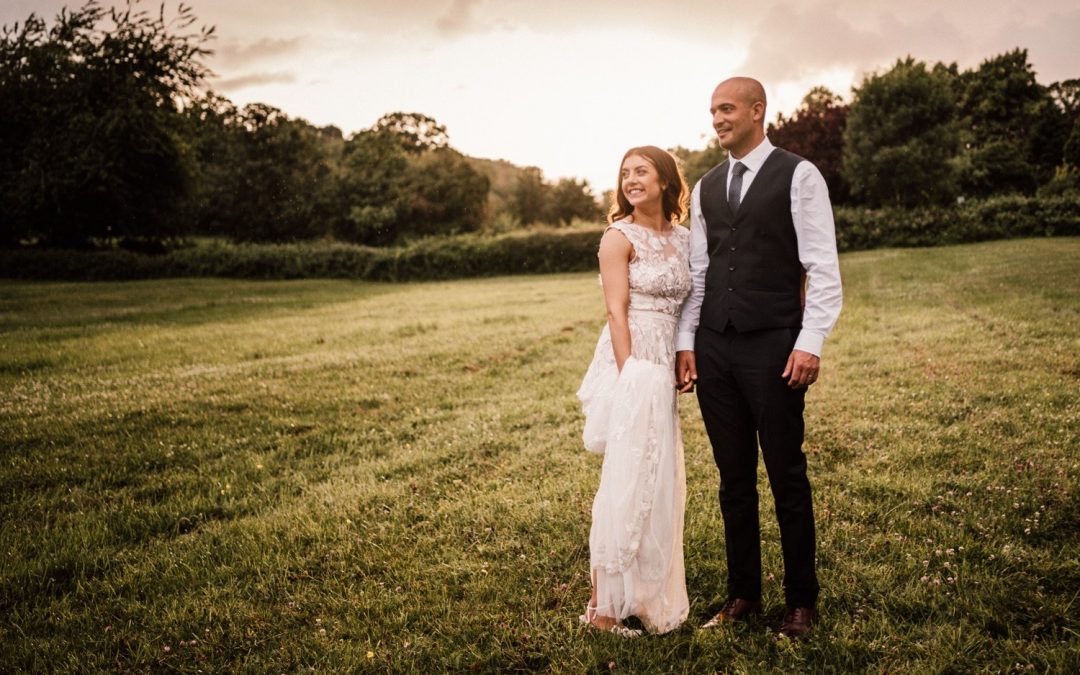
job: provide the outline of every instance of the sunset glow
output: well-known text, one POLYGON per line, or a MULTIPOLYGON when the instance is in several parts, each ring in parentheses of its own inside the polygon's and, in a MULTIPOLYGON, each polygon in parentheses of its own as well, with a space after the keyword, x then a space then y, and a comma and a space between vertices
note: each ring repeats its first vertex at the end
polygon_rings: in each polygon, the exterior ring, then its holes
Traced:
MULTIPOLYGON (((1080 34, 1080 9, 1065 0, 989 4, 977 12, 969 2, 951 9, 932 2, 806 2, 792 6, 767 0, 750 7, 711 2, 684 2, 677 11, 666 5, 640 7, 603 0, 538 4, 518 1, 425 0, 420 2, 354 2, 319 0, 303 5, 232 0, 190 2, 201 24, 216 25, 215 54, 206 61, 216 74, 210 86, 237 103, 264 102, 319 125, 334 124, 348 134, 368 126, 385 113, 398 110, 424 112, 448 127, 451 144, 464 153, 542 167, 547 177, 584 176, 598 192, 611 187, 618 159, 626 147, 643 144, 700 148, 711 138, 707 101, 714 83, 734 73, 758 76, 770 96, 769 120, 793 110, 810 87, 821 83, 846 97, 862 76, 909 54, 923 60, 957 61, 963 68, 1017 46, 1026 48, 1043 84, 1077 75, 1073 36, 1080 34)), ((0 18, 7 25, 35 12, 51 20, 64 2, 5 2, 0 18)))

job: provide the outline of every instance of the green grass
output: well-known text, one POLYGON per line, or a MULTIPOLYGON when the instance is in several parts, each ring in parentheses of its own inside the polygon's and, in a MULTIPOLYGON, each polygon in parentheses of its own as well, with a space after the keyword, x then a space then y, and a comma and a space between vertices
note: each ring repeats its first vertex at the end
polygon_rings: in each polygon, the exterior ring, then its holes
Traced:
POLYGON ((695 629, 724 601, 723 531, 716 499, 717 478, 693 397, 682 397, 688 473, 686 556, 692 618, 675 634, 630 641, 584 631, 575 620, 587 599, 589 511, 600 461, 580 448, 581 418, 574 395, 602 325, 603 307, 595 273, 396 285, 338 281, 255 282, 213 279, 81 284, 0 283, 0 671, 147 670, 209 671, 543 669, 562 671, 734 671, 1077 672, 1080 660, 1080 238, 854 253, 844 257, 845 311, 826 349, 822 379, 808 397, 806 443, 818 517, 822 623, 813 641, 796 645, 773 643, 768 630, 782 611, 778 534, 761 469, 767 616, 761 622, 712 633, 695 629))

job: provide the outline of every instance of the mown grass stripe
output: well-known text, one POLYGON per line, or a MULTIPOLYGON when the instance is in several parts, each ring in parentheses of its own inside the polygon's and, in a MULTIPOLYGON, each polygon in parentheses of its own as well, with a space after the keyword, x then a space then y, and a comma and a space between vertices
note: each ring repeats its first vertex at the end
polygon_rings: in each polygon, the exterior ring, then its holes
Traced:
POLYGON ((1075 670, 1077 634, 1080 399, 1076 386, 1080 340, 1080 240, 1066 238, 844 255, 845 311, 825 353, 823 379, 809 395, 807 440, 819 527, 823 622, 816 640, 796 647, 775 644, 767 633, 782 604, 779 540, 762 468, 760 478, 767 620, 719 634, 694 629, 723 599, 723 544, 714 468, 693 397, 681 398, 689 484, 685 547, 692 620, 673 635, 628 642, 581 631, 575 621, 587 595, 587 527, 600 461, 581 450, 576 390, 604 317, 595 273, 393 286, 330 282, 161 281, 75 285, 0 283, 0 596, 0 669, 373 670, 513 669, 675 671, 861 670, 928 671, 1075 670))

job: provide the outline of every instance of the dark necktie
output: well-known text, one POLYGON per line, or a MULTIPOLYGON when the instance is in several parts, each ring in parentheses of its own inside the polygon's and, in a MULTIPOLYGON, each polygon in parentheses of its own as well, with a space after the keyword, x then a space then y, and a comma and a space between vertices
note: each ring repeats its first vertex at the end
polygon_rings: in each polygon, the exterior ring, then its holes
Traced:
POLYGON ((741 202, 742 184, 743 175, 747 169, 746 165, 740 162, 735 162, 732 167, 732 173, 733 173, 728 192, 728 200, 733 214, 737 214, 741 202))

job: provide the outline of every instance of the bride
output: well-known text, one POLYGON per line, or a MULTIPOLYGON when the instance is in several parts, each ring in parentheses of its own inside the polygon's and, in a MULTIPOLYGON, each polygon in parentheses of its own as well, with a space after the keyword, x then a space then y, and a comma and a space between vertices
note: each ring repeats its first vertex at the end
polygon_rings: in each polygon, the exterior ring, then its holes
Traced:
POLYGON ((665 633, 679 626, 689 612, 683 560, 683 526, 685 499, 685 472, 674 375, 674 332, 681 304, 691 289, 688 263, 689 231, 677 225, 687 212, 688 188, 672 156, 658 147, 645 146, 629 149, 622 160, 615 199, 599 249, 600 275, 608 317, 578 395, 585 415, 584 443, 588 450, 604 454, 599 487, 593 503, 590 548, 592 595, 581 621, 596 628, 631 638, 642 633, 622 625, 625 618, 635 615, 650 632, 665 633))

